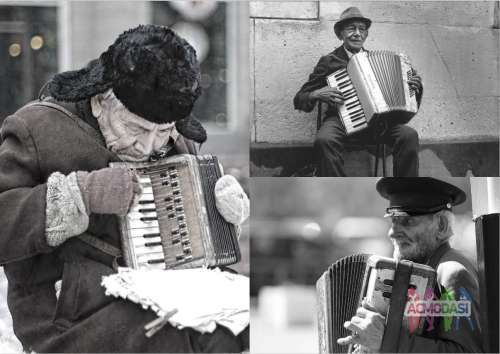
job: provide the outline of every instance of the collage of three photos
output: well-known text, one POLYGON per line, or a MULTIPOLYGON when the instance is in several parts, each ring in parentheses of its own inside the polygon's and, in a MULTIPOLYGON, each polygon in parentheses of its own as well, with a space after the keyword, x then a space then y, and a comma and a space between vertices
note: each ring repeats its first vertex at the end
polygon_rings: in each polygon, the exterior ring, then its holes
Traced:
POLYGON ((0 353, 65 352, 359 353, 499 352, 499 280, 500 144, 500 1, 140 1, 0 0, 0 333, 0 353))

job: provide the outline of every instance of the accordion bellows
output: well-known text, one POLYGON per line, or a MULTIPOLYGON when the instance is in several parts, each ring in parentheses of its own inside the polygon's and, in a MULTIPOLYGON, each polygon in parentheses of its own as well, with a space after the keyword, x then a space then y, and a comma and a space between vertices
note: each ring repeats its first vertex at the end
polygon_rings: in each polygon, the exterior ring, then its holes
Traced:
POLYGON ((122 238, 122 246, 126 265, 132 268, 178 269, 205 266, 219 266, 237 263, 241 257, 235 227, 226 221, 218 211, 215 204, 214 190, 216 181, 221 177, 221 170, 217 158, 211 155, 196 156, 187 154, 174 156, 155 162, 133 163, 123 162, 110 164, 111 167, 125 167, 133 170, 138 174, 142 192, 138 203, 120 222, 122 238))
POLYGON ((379 313, 386 317, 386 329, 382 343, 381 352, 396 352, 399 337, 398 332, 403 328, 407 329, 411 327, 415 334, 422 333, 424 322, 420 317, 407 317, 402 313, 410 295, 414 299, 425 299, 429 290, 434 288, 436 276, 435 270, 428 266, 407 261, 402 261, 409 266, 408 276, 406 282, 399 277, 398 262, 390 258, 357 254, 342 258, 333 264, 316 282, 318 309, 319 353, 341 353, 352 352, 350 347, 337 345, 337 339, 347 337, 352 332, 344 328, 343 324, 354 316, 363 299, 379 313), (391 307, 397 307, 399 299, 403 308, 398 312, 390 312, 391 307), (397 287, 397 281, 401 281, 397 287))
POLYGON ((348 135, 364 129, 372 124, 376 124, 380 120, 390 125, 399 124, 406 124, 417 112, 418 108, 415 92, 409 88, 408 81, 413 76, 413 70, 408 58, 404 55, 388 51, 367 51, 354 54, 349 61, 347 67, 337 71, 327 77, 327 81, 329 86, 338 88, 342 93, 345 100, 343 104, 338 107, 339 115, 348 135))

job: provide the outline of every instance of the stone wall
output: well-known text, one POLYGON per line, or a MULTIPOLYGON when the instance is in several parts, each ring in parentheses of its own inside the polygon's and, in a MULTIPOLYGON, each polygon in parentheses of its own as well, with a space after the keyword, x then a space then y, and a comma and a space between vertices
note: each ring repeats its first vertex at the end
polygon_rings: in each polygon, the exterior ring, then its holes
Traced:
POLYGON ((294 110, 292 101, 295 94, 305 81, 320 57, 342 44, 333 34, 333 25, 344 9, 350 6, 356 6, 373 21, 365 47, 369 49, 386 49, 406 53, 422 77, 425 90, 421 108, 409 125, 417 130, 423 144, 489 143, 498 148, 499 126, 499 49, 498 2, 378 2, 250 2, 251 51, 251 70, 253 107, 251 141, 254 148, 264 144, 307 145, 312 143, 316 130, 316 112, 306 113, 294 110))

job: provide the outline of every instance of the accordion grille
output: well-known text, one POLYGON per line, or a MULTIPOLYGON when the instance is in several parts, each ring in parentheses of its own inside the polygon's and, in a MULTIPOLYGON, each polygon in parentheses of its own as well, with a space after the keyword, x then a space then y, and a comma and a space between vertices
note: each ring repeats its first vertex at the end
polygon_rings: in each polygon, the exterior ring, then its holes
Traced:
POLYGON ((350 320, 357 310, 363 285, 366 266, 369 255, 363 254, 356 254, 341 259, 331 265, 325 273, 321 276, 316 285, 317 288, 319 309, 318 314, 319 338, 320 353, 340 353, 348 351, 348 347, 337 345, 336 340, 347 336, 351 334, 350 330, 345 329, 343 325, 345 321, 350 320))

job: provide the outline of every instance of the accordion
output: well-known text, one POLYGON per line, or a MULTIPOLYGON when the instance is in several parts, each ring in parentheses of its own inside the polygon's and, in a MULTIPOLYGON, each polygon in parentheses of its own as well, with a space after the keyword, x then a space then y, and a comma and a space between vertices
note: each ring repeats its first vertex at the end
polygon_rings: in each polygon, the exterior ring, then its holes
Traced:
POLYGON ((142 191, 137 205, 125 216, 120 218, 122 246, 126 265, 133 268, 178 269, 205 266, 219 266, 237 263, 241 258, 235 227, 224 219, 216 209, 214 191, 215 183, 221 175, 221 169, 216 157, 211 155, 197 156, 187 154, 174 156, 157 162, 131 163, 127 162, 111 163, 109 167, 125 167, 134 171, 138 176, 142 191))
POLYGON ((364 129, 371 124, 375 124, 379 121, 389 124, 405 124, 416 114, 418 109, 415 92, 409 88, 407 82, 412 76, 414 72, 406 56, 388 51, 359 52, 352 56, 348 63, 347 68, 340 69, 327 77, 328 86, 339 88, 345 99, 343 104, 338 106, 339 116, 348 135, 364 129))
POLYGON ((386 318, 386 328, 382 342, 381 352, 397 352, 397 345, 401 328, 411 328, 412 332, 418 334, 422 332, 424 323, 423 317, 408 317, 404 316, 405 307, 410 299, 426 299, 428 289, 434 289, 436 275, 435 270, 428 266, 406 261, 397 261, 383 257, 358 254, 342 258, 329 267, 327 271, 319 278, 316 284, 318 304, 318 319, 319 349, 320 353, 334 353, 351 352, 352 348, 338 345, 336 340, 352 334, 350 330, 344 328, 343 324, 354 316, 363 299, 372 307, 386 318))

